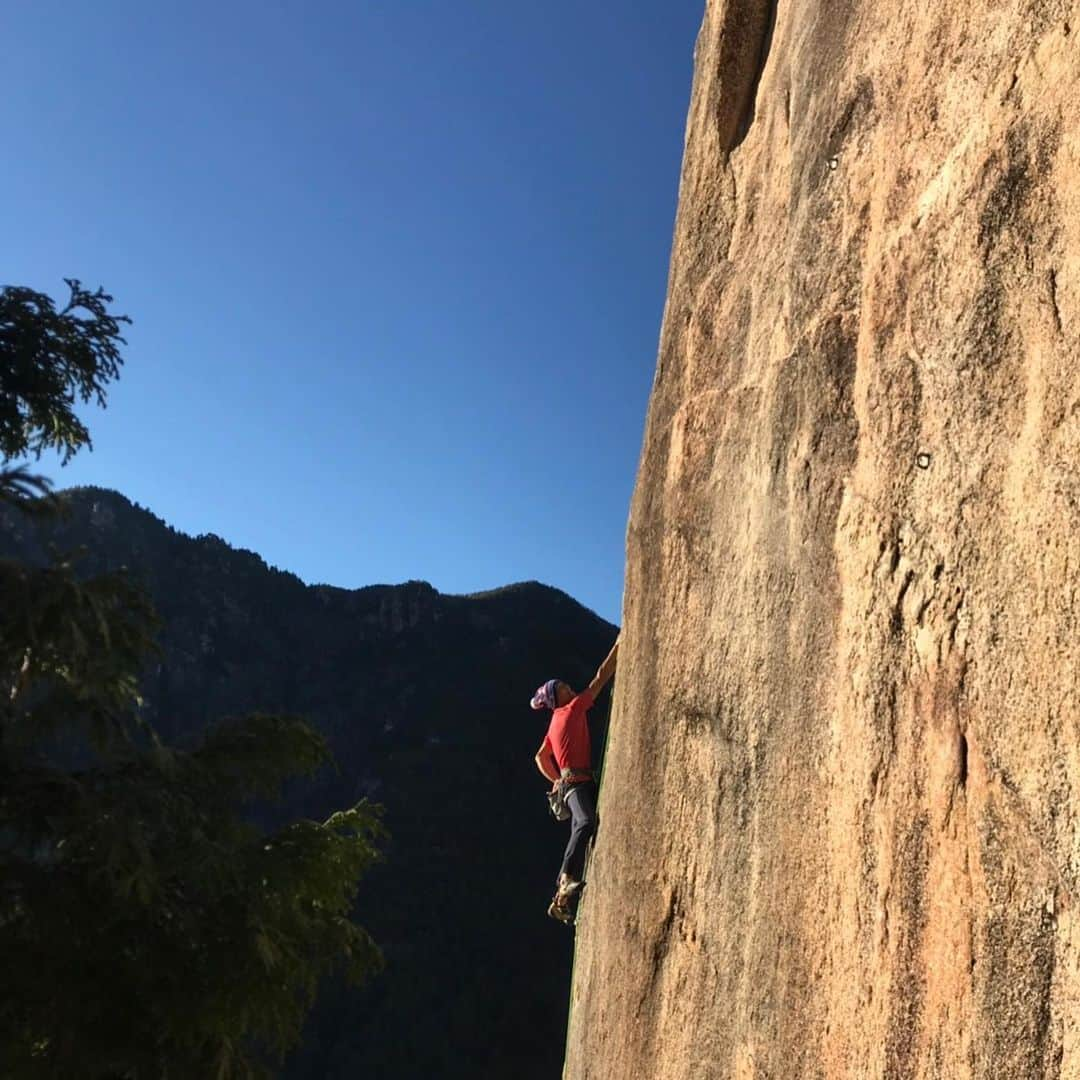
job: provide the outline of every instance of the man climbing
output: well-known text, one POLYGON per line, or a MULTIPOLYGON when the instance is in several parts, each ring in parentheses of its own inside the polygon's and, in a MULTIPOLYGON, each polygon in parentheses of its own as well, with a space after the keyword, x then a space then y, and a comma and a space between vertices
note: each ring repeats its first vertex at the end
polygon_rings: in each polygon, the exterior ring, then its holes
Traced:
POLYGON ((618 644, 617 640, 585 691, 577 694, 565 683, 557 679, 550 679, 538 689, 531 701, 533 710, 552 709, 552 715, 547 734, 535 758, 538 769, 553 785, 552 792, 561 786, 572 817, 571 833, 560 870, 555 895, 548 909, 548 915, 568 924, 573 922, 572 901, 581 888, 587 846, 596 829, 596 787, 591 768, 591 744, 586 713, 615 671, 618 644))

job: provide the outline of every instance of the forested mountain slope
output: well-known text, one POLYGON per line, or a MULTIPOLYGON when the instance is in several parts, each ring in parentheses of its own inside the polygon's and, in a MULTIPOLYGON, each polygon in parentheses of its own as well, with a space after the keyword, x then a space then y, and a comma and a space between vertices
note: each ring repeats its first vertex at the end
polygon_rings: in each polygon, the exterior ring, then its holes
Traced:
MULTIPOLYGON (((144 677, 145 714, 164 738, 181 743, 218 718, 255 709, 301 713, 328 737, 339 768, 289 788, 281 805, 258 810, 267 820, 322 815, 367 796, 384 805, 390 837, 385 862, 363 883, 359 915, 386 953, 387 969, 363 994, 328 986, 287 1075, 311 1080, 359 1075, 548 1078, 558 1073, 563 1051, 571 942, 566 930, 544 916, 566 834, 547 817, 543 782, 532 763, 545 723, 527 704, 536 684, 553 675, 583 685, 616 637, 614 628, 558 590, 530 582, 471 597, 445 596, 423 582, 350 590, 308 585, 213 536, 187 537, 114 492, 76 488, 64 495, 70 512, 65 522, 42 535, 23 518, 0 512, 0 554, 43 558, 49 543, 64 551, 84 547, 86 573, 125 566, 148 587, 162 619, 162 658, 144 677)), ((605 704, 594 709, 594 742, 603 746, 605 704)))

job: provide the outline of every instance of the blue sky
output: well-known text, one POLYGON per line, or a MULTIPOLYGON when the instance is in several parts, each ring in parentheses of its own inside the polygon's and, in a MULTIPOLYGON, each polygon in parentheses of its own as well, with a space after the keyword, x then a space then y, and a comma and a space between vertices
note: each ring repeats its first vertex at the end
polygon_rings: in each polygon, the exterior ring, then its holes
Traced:
POLYGON ((124 370, 105 412, 88 412, 95 447, 64 468, 45 462, 58 486, 89 483, 115 488, 187 533, 212 532, 307 580, 351 587, 419 578, 455 594, 533 578, 560 587, 613 622, 620 619, 626 518, 638 460, 663 305, 700 0, 524 4, 502 2, 20 3, 7 10, 0 54, 6 164, 0 175, 4 251, 0 280, 62 295, 65 275, 105 287, 133 320, 124 370))

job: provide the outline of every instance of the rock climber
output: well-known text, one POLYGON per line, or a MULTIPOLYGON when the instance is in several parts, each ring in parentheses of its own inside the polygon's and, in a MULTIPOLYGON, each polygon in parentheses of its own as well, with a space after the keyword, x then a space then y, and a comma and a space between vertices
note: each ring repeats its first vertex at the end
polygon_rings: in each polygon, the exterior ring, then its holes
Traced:
POLYGON ((548 731, 535 758, 537 768, 553 785, 553 794, 560 788, 572 818, 571 831, 560 870, 555 895, 548 909, 548 915, 568 924, 573 922, 572 901, 581 888, 587 846, 596 829, 596 786, 591 766, 591 743, 586 713, 615 672, 618 644, 617 640, 585 691, 577 693, 562 680, 550 679, 537 690, 531 701, 533 710, 550 709, 552 713, 548 731))

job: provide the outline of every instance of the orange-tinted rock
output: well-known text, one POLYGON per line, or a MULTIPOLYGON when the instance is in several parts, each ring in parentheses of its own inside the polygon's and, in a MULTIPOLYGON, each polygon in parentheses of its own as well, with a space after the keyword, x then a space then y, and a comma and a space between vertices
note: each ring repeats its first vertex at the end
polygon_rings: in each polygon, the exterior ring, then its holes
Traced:
POLYGON ((601 829, 581 913, 565 1076, 574 1080, 848 1077, 976 1077, 1000 1080, 1080 1076, 1080 92, 1080 4, 1055 0, 909 4, 846 0, 710 0, 699 39, 666 312, 629 532, 624 633, 601 802, 601 829))

